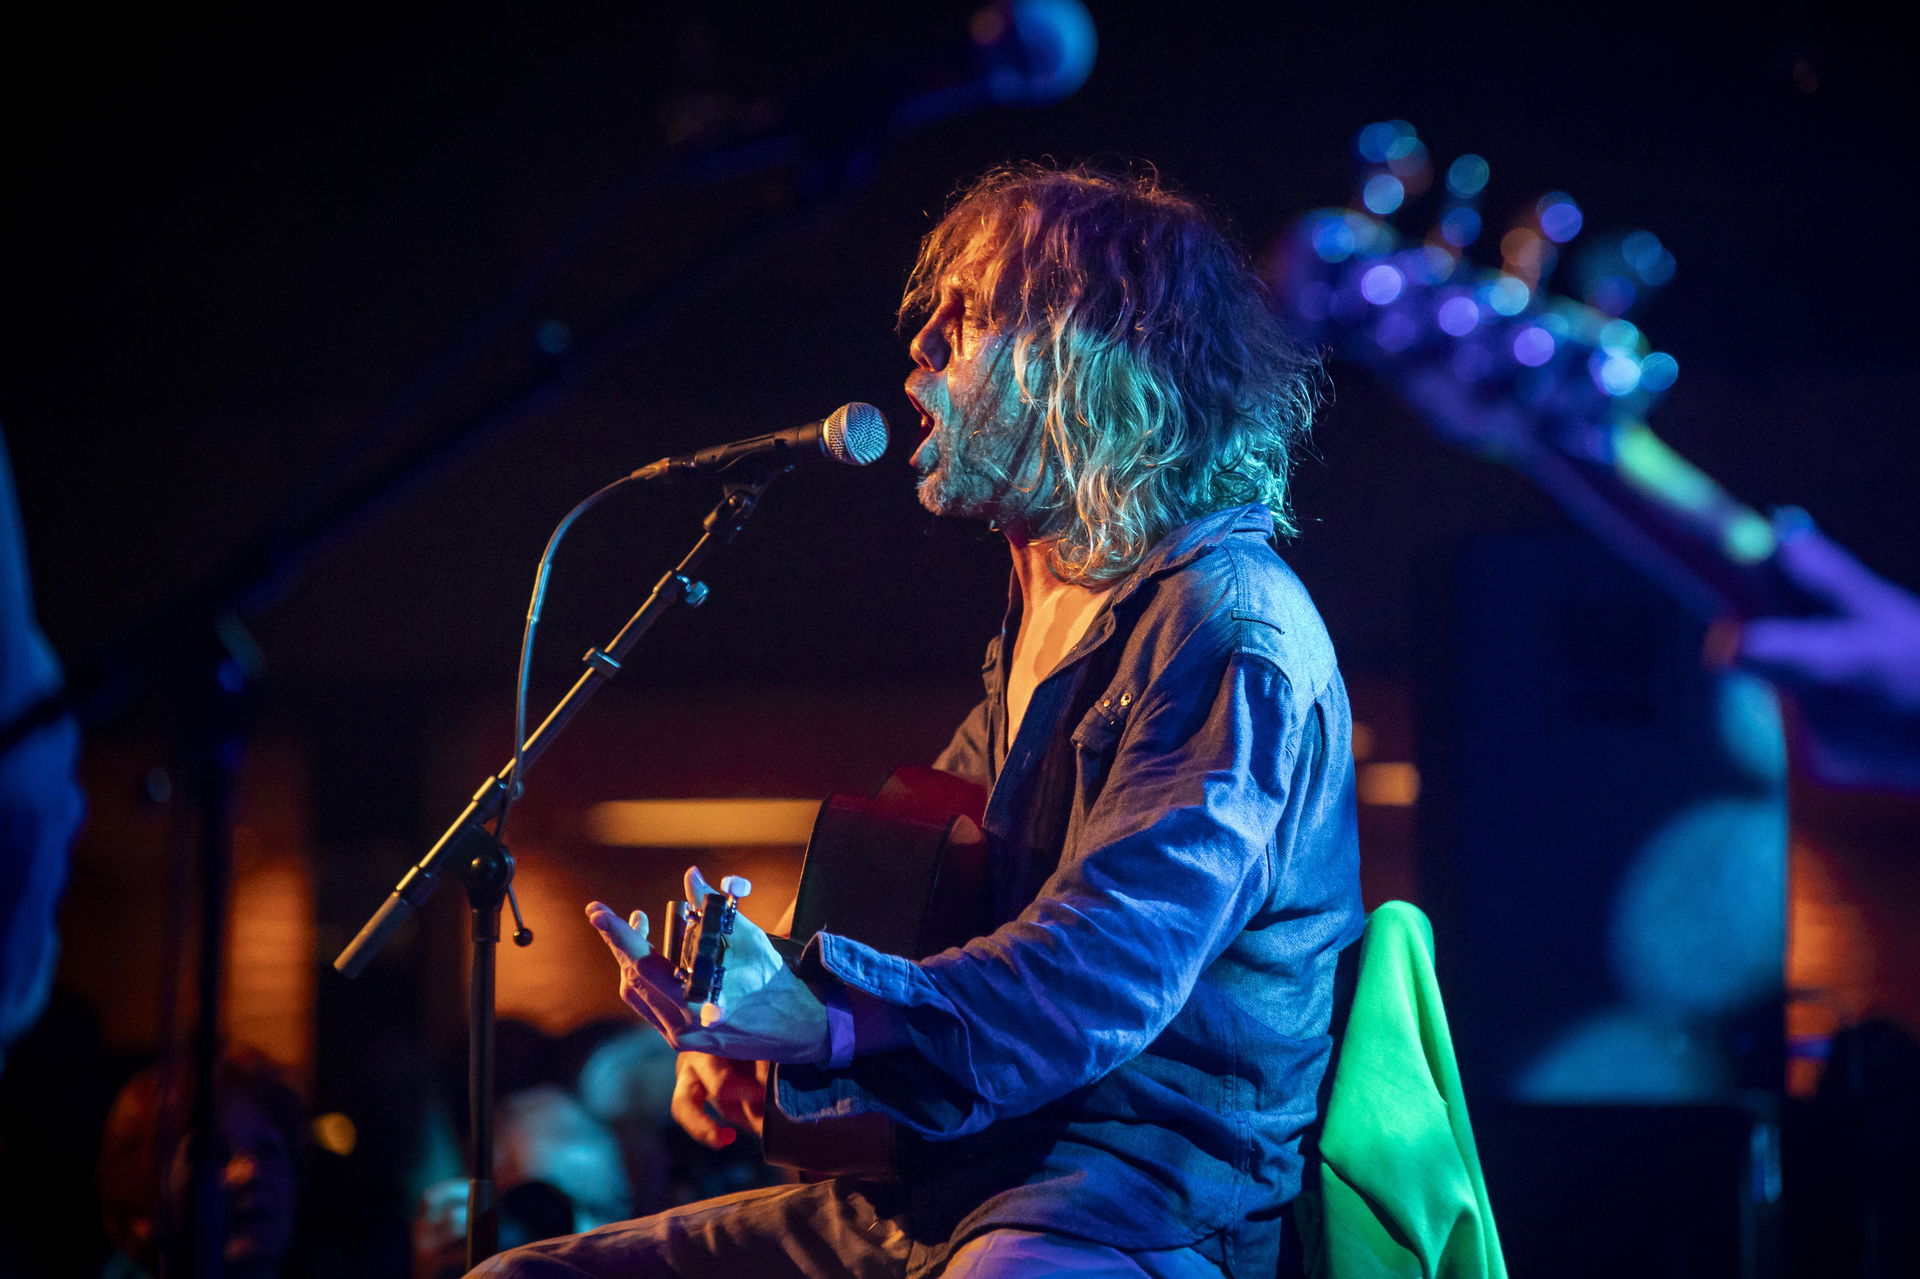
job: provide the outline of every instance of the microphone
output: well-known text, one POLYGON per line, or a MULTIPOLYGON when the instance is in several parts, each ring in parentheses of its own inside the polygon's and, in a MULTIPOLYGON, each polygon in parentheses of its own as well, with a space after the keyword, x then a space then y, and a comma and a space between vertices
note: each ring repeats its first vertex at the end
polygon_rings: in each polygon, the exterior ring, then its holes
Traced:
POLYGON ((703 471, 721 469, 750 458, 770 457, 783 464, 827 460, 854 466, 870 465, 885 453, 888 443, 888 428, 883 414, 871 404, 852 402, 841 406, 826 418, 784 430, 710 447, 691 453, 663 457, 631 473, 630 479, 646 481, 673 479, 703 471))

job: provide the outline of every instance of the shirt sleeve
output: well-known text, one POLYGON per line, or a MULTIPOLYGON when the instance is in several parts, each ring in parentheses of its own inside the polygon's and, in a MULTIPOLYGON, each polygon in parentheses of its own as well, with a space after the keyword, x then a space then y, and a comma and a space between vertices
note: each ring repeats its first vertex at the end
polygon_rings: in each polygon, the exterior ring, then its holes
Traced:
POLYGON ((989 935, 915 964, 830 933, 816 936, 802 962, 899 1008, 909 1047, 875 1056, 857 1056, 848 1070, 783 1070, 780 1105, 797 1120, 877 1109, 930 1139, 956 1138, 1033 1109, 1105 1074, 1146 1047, 1184 1005, 1197 979, 1262 905, 1274 881, 1274 844, 1299 738, 1286 675, 1267 657, 1233 650, 1212 659, 1210 678, 1160 680, 1144 694, 1119 742, 1103 789, 1072 846, 1088 852, 1065 860, 1023 914, 989 935))

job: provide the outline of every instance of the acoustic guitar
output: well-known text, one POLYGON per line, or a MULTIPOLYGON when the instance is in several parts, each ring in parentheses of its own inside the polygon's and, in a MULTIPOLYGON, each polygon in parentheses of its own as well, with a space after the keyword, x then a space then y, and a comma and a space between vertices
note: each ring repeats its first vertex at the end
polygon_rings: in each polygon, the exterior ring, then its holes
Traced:
MULTIPOLYGON (((984 787, 932 768, 912 767, 897 770, 874 797, 834 794, 822 803, 809 839, 794 907, 791 938, 773 940, 791 962, 815 933, 828 930, 906 959, 922 959, 986 933, 991 927, 991 885, 981 821, 986 797, 984 787)), ((770 1069, 762 1141, 767 1162, 808 1174, 882 1179, 896 1175, 898 1134, 892 1122, 871 1113, 802 1124, 782 1114, 776 1100, 780 1066, 770 1069)), ((665 954, 672 958, 690 1004, 724 1003, 725 953, 738 908, 731 894, 713 893, 702 904, 670 903, 665 954)))

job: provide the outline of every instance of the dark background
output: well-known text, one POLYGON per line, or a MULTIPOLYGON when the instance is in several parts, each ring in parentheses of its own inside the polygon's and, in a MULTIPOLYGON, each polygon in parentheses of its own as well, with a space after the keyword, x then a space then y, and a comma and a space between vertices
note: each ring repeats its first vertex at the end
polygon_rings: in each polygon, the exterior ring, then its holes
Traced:
MULTIPOLYGON (((891 310, 916 240, 958 182, 996 160, 1035 156, 1143 158, 1217 203, 1256 249, 1302 210, 1348 197, 1348 139, 1369 119, 1411 119, 1441 159, 1473 149, 1493 162, 1489 224, 1550 188, 1573 193, 1593 230, 1648 226, 1674 249, 1680 273, 1642 322, 1683 371, 1655 424, 1677 447, 1749 502, 1798 502, 1885 573, 1920 580, 1920 552, 1899 515, 1914 473, 1909 342, 1917 260, 1896 242, 1914 206, 1912 48, 1853 8, 1250 7, 1101 5, 1094 78, 1058 107, 974 114, 904 139, 834 216, 755 251, 553 409, 523 423, 316 565, 258 625, 276 680, 421 676, 506 687, 531 568, 549 527, 577 496, 654 455, 818 417, 846 398, 872 399, 910 436, 891 310)), ((685 123, 819 88, 858 96, 871 63, 938 44, 965 24, 965 3, 894 6, 331 6, 300 21, 256 7, 40 21, 9 38, 4 408, 47 628, 70 657, 97 650, 283 513, 480 405, 526 360, 536 322, 557 317, 586 335, 622 301, 697 263, 786 188, 764 180, 636 204, 424 418, 367 441, 355 433, 590 201, 651 156, 685 123)), ((729 605, 661 637, 654 659, 696 679, 728 679, 756 659, 839 673, 964 671, 997 596, 991 559, 922 540, 896 449, 889 464, 789 485, 717 584, 729 605)), ((1447 456, 1350 375, 1299 478, 1300 564, 1354 667, 1402 672, 1411 647, 1404 574, 1420 550, 1542 510, 1514 478, 1447 456)), ((555 626, 578 611, 616 619, 680 526, 657 498, 633 495, 583 528, 560 569, 555 626)))
MULTIPOLYGON (((321 963, 509 746, 508 701, 527 589, 548 530, 578 497, 655 456, 817 418, 848 398, 874 401, 896 424, 892 455, 871 469, 792 477, 710 578, 712 602, 664 622, 551 771, 544 812, 633 793, 801 794, 872 782, 877 759, 938 746, 937 716, 967 703, 980 645, 1001 609, 1004 559, 982 535, 932 523, 911 500, 905 346, 891 315, 916 243, 961 180, 1007 158, 1143 159, 1213 203, 1256 252, 1306 209, 1348 199, 1353 132, 1372 119, 1412 120, 1441 162, 1470 149, 1490 160, 1489 227, 1554 188, 1581 202, 1590 232, 1645 226, 1674 250, 1680 270, 1641 323, 1682 370, 1653 424, 1682 453, 1752 504, 1797 503, 1889 577, 1920 584, 1920 541, 1911 536, 1920 380, 1913 371, 1914 47, 1863 6, 1233 6, 1094 3, 1099 59, 1085 89, 1053 108, 991 110, 924 129, 886 150, 870 179, 773 235, 752 228, 797 203, 805 184, 780 173, 622 203, 565 270, 413 413, 379 413, 591 203, 692 131, 754 116, 762 103, 874 94, 876 64, 910 64, 965 29, 968 2, 892 6, 654 5, 173 6, 164 12, 14 9, 0 38, 6 176, 0 394, 45 629, 70 665, 109 652, 281 522, 318 509, 490 404, 538 366, 537 328, 551 319, 590 339, 634 299, 675 284, 660 320, 540 411, 495 432, 303 565, 247 614, 264 659, 257 722, 297 759, 300 836, 314 859, 321 963), (762 750, 702 774, 733 731, 762 750), (678 736, 630 748, 633 724, 678 736)), ((1413 755, 1410 705, 1437 634, 1428 602, 1459 547, 1477 536, 1559 523, 1521 478, 1449 451, 1361 374, 1335 369, 1336 395, 1296 486, 1303 536, 1288 554, 1325 611, 1360 708, 1398 759, 1413 755)), ((713 494, 698 487, 621 495, 583 521, 560 560, 534 689, 542 705, 573 677, 572 657, 610 634, 686 541, 713 494)), ((115 816, 170 732, 165 702, 148 697, 92 730, 95 823, 65 923, 74 964, 127 961, 100 866, 142 825, 115 816)), ((313 1070, 323 1102, 354 1104, 355 1050, 418 1023, 457 1047, 457 977, 410 950, 378 999, 321 974, 313 1070)), ((1801 797, 1849 857, 1831 892, 1865 910, 1911 900, 1912 812, 1801 797)), ((1413 893, 1422 877, 1409 822, 1366 814, 1372 899, 1413 893)), ((1868 999, 1913 1011, 1912 979, 1882 960, 1868 999)), ((107 1011, 109 1044, 126 1054, 149 1019, 107 1011)), ((460 912, 445 904, 434 953, 456 963, 460 912)), ((1526 1137, 1490 1161, 1540 1155, 1526 1137)))

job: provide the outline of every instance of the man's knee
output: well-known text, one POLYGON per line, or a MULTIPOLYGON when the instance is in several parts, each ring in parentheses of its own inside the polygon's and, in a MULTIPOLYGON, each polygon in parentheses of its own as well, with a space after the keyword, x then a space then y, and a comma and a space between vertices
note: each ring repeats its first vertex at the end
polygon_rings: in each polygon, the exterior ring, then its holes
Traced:
POLYGON ((567 1245, 580 1236, 569 1236, 563 1238, 546 1240, 514 1248, 491 1257, 469 1272, 467 1279, 581 1279, 594 1273, 574 1265, 563 1259, 555 1245, 567 1245))

